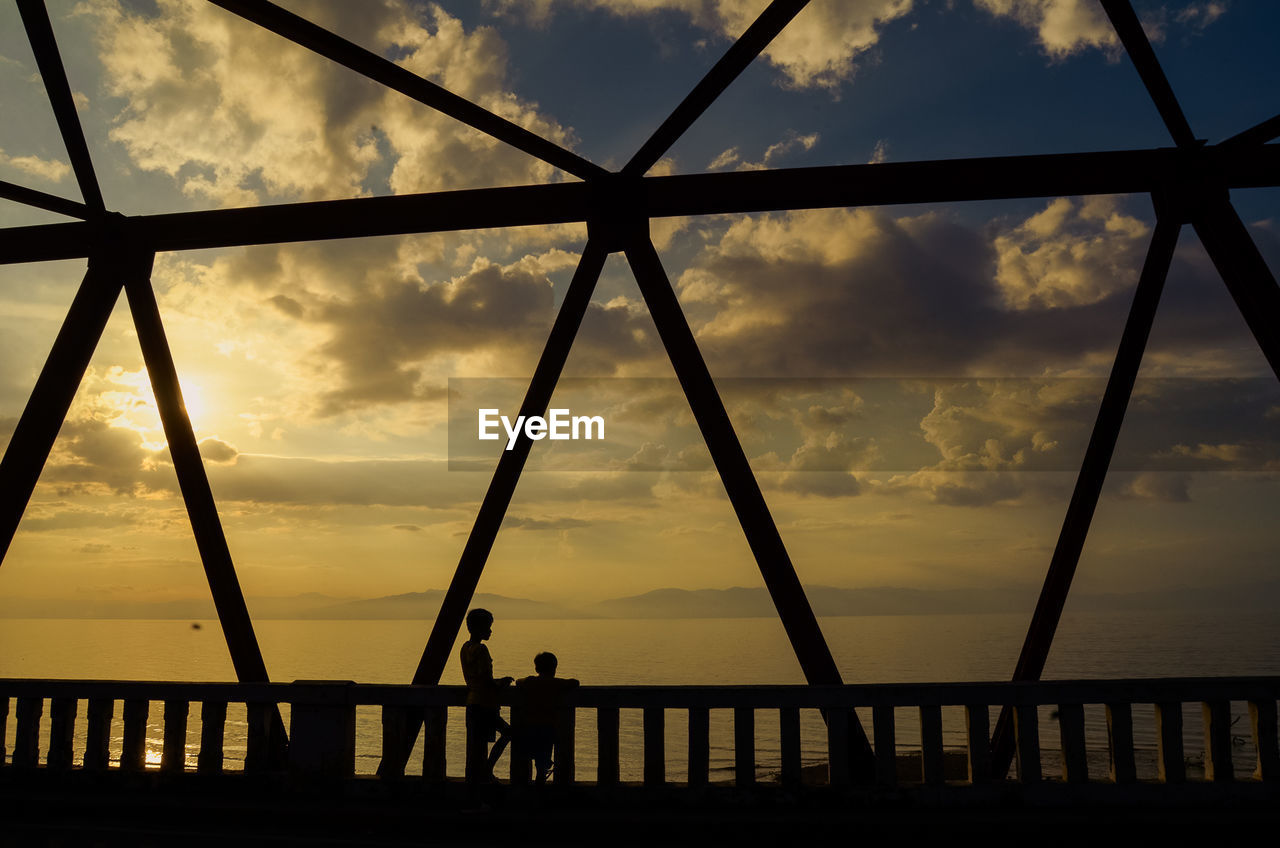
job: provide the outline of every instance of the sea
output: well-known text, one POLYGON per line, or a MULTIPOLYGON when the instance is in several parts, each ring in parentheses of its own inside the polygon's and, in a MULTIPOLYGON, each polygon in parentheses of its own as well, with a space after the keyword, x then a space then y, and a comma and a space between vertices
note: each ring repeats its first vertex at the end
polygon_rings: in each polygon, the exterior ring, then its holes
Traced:
MULTIPOLYGON (((533 655, 550 650, 559 657, 559 673, 588 685, 716 685, 803 684, 803 675, 777 618, 653 619, 498 620, 489 643, 497 676, 533 674, 533 655)), ((1224 611, 1068 612, 1062 619, 1043 679, 1064 679, 1280 675, 1280 614, 1224 611)), ((0 678, 38 678, 230 681, 235 677, 217 621, 0 619, 0 678)), ((852 683, 1001 681, 1010 677, 1029 618, 1024 613, 831 617, 819 621, 844 680, 852 683)), ((258 620, 254 627, 272 680, 347 680, 366 683, 401 683, 410 681, 431 627, 429 621, 379 620, 258 620)), ((779 771, 780 750, 777 712, 760 710, 755 719, 757 774, 763 781, 779 771)), ((379 707, 360 707, 357 712, 357 773, 374 773, 380 757, 381 731, 379 707)), ((711 711, 712 779, 730 779, 734 763, 732 710, 711 711)), ((640 710, 622 710, 620 741, 621 778, 639 781, 642 771, 640 710)), ((687 719, 679 710, 666 711, 667 778, 679 782, 686 773, 687 719)), ((1155 775, 1154 707, 1134 705, 1135 742, 1140 775, 1155 775)), ((1106 776, 1107 740, 1104 707, 1085 707, 1090 774, 1106 776)), ((1256 756, 1247 704, 1234 702, 1232 732, 1236 770, 1251 773, 1256 756)), ((1184 705, 1184 748, 1192 774, 1203 763, 1204 737, 1200 704, 1184 705)), ((825 762, 825 729, 818 711, 802 711, 802 752, 806 765, 825 762)), ((595 766, 595 717, 584 709, 577 720, 577 773, 591 780, 595 766)), ((1050 779, 1060 770, 1054 709, 1041 708, 1042 771, 1050 779)), ((244 758, 244 706, 228 708, 227 768, 239 768, 244 758)), ((918 712, 903 707, 894 715, 899 752, 919 750, 918 712)), ((450 775, 462 774, 462 714, 451 709, 447 744, 450 775)), ((957 750, 964 748, 965 724, 962 708, 944 708, 944 745, 957 750)), ((148 763, 158 765, 163 735, 162 704, 154 703, 149 716, 148 763)), ((194 768, 199 745, 199 708, 193 704, 188 731, 188 766, 194 768)), ((76 726, 76 760, 83 756, 85 709, 81 704, 76 726)), ((5 753, 12 755, 15 729, 12 703, 5 731, 5 753)), ((441 683, 462 684, 458 662, 449 663, 441 683)), ((422 742, 420 737, 408 771, 422 773, 422 742)), ((112 756, 119 757, 121 727, 112 732, 112 756)), ((48 705, 40 748, 48 744, 48 705)), ((859 713, 869 732, 870 713, 859 713)))

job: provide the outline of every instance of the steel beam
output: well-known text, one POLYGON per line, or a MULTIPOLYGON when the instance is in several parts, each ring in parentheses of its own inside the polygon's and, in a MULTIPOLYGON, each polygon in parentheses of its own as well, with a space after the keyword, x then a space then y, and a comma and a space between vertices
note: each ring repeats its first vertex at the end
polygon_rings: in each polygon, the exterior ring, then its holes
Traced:
POLYGON ((112 257, 97 252, 89 261, 87 270, 0 463, 0 563, 8 549, 116 301, 122 284, 118 262, 112 257))
POLYGON ((0 181, 0 198, 8 199, 25 205, 42 209, 71 217, 86 219, 92 215, 84 204, 54 195, 4 181, 0 181))
MULTIPOLYGON (((700 429, 805 677, 811 685, 841 685, 842 679, 757 482, 652 242, 647 237, 630 242, 624 252, 700 429)), ((865 775, 874 773, 874 760, 870 744, 855 714, 849 714, 850 734, 856 772, 865 775)))
POLYGON ((1257 145, 1264 144, 1280 137, 1280 115, 1276 115, 1221 142, 1219 146, 1227 146, 1231 147, 1257 145))
MULTIPOLYGON (((512 449, 503 451, 432 629, 422 657, 413 677, 412 684, 436 685, 444 669, 532 445, 527 435, 522 434, 512 449)), ((596 241, 588 240, 541 355, 520 410, 523 416, 541 416, 545 413, 590 300, 607 254, 596 241)))
POLYGON ((584 179, 609 173, 605 169, 425 79, 390 61, 265 0, 209 0, 214 4, 356 72, 569 173, 584 179))
POLYGON ((78 119, 73 97, 43 0, 18 0, 18 7, 65 146, 85 204, 95 212, 103 212, 105 208, 103 198, 94 171, 82 128, 78 119))
POLYGON ((242 682, 268 682, 268 676, 236 574, 191 423, 183 399, 178 377, 150 280, 151 254, 146 252, 145 258, 131 264, 125 280, 125 290, 182 495, 238 680, 242 682))
POLYGON ((733 44, 722 57, 641 147, 621 171, 625 176, 638 177, 647 172, 759 54, 807 4, 809 0, 774 0, 733 44))
POLYGON ((1275 374, 1280 378, 1280 288, 1252 238, 1229 200, 1221 199, 1205 207, 1191 219, 1196 232, 1275 374))
MULTIPOLYGON (((1148 192, 1185 181, 1187 174, 1204 174, 1216 184, 1232 188, 1280 186, 1280 144, 1241 148, 1161 149, 872 164, 642 178, 637 214, 659 217, 804 209, 1148 192)), ((123 219, 133 238, 160 251, 170 251, 344 238, 580 222, 597 212, 596 194, 588 183, 557 184, 469 190, 140 216, 123 219)), ((0 229, 0 264, 84 257, 95 229, 91 223, 76 222, 0 229)))
MULTIPOLYGON (((124 288, 181 491, 220 624, 239 683, 269 682, 268 674, 232 560, 187 410, 149 276, 154 254, 148 251, 136 254, 125 270, 124 288)), ((276 766, 286 762, 287 734, 277 705, 267 707, 271 724, 269 756, 276 766)))
POLYGON ((1198 143, 1150 44, 1139 20, 1128 0, 1102 0, 1102 5, 1126 51, 1138 72, 1162 119, 1178 147, 1192 147, 1198 143))
MULTIPOLYGON (((1158 219, 1097 417, 1039 599, 1013 675, 1015 681, 1038 680, 1044 668, 1105 479, 1150 332, 1181 227, 1167 217, 1158 219)), ((1002 708, 992 737, 992 766, 995 779, 1002 779, 1010 766, 1014 751, 1013 720, 1009 706, 1002 708)))

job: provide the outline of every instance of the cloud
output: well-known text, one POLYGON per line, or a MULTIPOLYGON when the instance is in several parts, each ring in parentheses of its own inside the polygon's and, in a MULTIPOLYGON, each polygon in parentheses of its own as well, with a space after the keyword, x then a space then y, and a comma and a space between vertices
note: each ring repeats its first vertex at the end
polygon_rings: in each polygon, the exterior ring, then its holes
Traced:
POLYGON ((66 178, 71 172, 71 166, 65 161, 58 159, 45 159, 35 155, 13 156, 6 154, 4 150, 0 147, 0 165, 15 168, 27 174, 53 182, 59 182, 66 178))
POLYGON ((1198 2, 1190 3, 1175 14, 1175 21, 1203 30, 1225 15, 1229 7, 1229 3, 1224 0, 1219 0, 1215 2, 1198 2))
MULTIPOLYGON (((1093 0, 974 0, 975 5, 996 17, 1010 18, 1026 28, 1036 32, 1038 41, 1046 54, 1055 61, 1091 48, 1104 50, 1112 57, 1119 58, 1120 43, 1100 4, 1093 0)), ((1147 38, 1155 44, 1166 38, 1170 17, 1177 24, 1195 31, 1202 31, 1225 15, 1230 6, 1226 0, 1215 2, 1194 2, 1185 4, 1174 12, 1163 6, 1143 11, 1141 22, 1147 38)))
MULTIPOLYGON (((158 15, 139 14, 106 0, 88 0, 77 9, 94 19, 107 90, 128 102, 109 135, 126 148, 137 167, 170 175, 189 196, 208 198, 222 205, 248 205, 267 198, 307 199, 368 194, 372 169, 389 165, 389 190, 398 193, 465 187, 484 179, 490 184, 545 182, 557 176, 554 168, 207 3, 190 0, 157 0, 158 15)), ((570 132, 506 89, 506 46, 491 28, 469 30, 435 4, 416 6, 401 0, 379 3, 306 5, 301 11, 318 22, 379 53, 396 55, 401 65, 561 145, 572 143, 570 132)))
POLYGON ((1189 489, 1190 475, 1186 473, 1148 472, 1137 475, 1124 489, 1125 496, 1135 499, 1171 503, 1187 503, 1191 501, 1189 489))
POLYGON ((708 165, 708 170, 712 171, 725 169, 731 167, 736 171, 761 170, 775 166, 794 151, 809 151, 819 142, 819 133, 803 135, 791 130, 784 139, 767 147, 760 162, 751 162, 743 159, 738 147, 729 148, 716 156, 708 165))
POLYGON ((997 17, 1008 17, 1025 27, 1034 30, 1043 49, 1052 59, 1060 59, 1089 48, 1116 48, 1120 42, 1099 4, 1090 0, 974 0, 976 6, 997 17))
POLYGON ((1068 198, 1056 198, 1045 209, 994 240, 998 258, 996 281, 1002 291, 1006 305, 1014 309, 1052 308, 1096 303, 1119 290, 1135 285, 1150 228, 1137 218, 1119 213, 1115 197, 1095 196, 1078 203, 1068 198))
MULTIPOLYGON (((856 59, 876 46, 883 26, 907 15, 914 7, 914 0, 862 0, 856 3, 809 3, 763 52, 763 57, 782 73, 786 85, 801 88, 824 88, 835 92, 840 84, 852 78, 857 68, 856 59)), ((536 25, 545 24, 556 8, 566 6, 600 9, 621 17, 639 17, 674 11, 687 16, 694 27, 734 40, 744 32, 763 10, 765 4, 751 0, 535 0, 531 3, 520 0, 497 0, 489 4, 496 14, 520 14, 536 25)))
POLYGON ((1006 308, 995 278, 997 255, 989 237, 937 213, 897 218, 875 209, 835 209, 737 218, 697 256, 678 281, 681 296, 714 374, 728 376, 902 376, 1035 371, 1098 345, 1116 305, 1106 299, 1080 307, 1069 316, 1020 315, 1006 308))
POLYGON ((216 438, 207 438, 199 442, 199 450, 202 457, 206 462, 219 463, 227 463, 234 462, 240 452, 232 445, 216 438))

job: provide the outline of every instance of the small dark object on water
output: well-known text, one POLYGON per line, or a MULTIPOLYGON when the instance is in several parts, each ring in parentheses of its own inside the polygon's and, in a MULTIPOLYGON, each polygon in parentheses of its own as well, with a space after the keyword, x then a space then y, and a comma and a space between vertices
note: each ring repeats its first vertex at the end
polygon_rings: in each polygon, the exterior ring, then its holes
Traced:
POLYGON ((191 627, 192 630, 198 630, 202 629, 202 625, 198 622, 192 622, 191 627))

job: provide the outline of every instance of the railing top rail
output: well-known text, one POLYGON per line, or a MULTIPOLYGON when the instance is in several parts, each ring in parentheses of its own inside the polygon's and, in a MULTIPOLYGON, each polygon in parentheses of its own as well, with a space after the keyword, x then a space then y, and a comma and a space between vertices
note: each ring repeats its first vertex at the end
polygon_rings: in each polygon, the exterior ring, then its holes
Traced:
MULTIPOLYGON (((574 701, 578 707, 753 708, 809 708, 986 704, 1139 703, 1182 701, 1280 699, 1280 676, 1063 680, 1026 682, 896 683, 831 686, 783 685, 678 685, 584 686, 575 691, 574 701)), ((54 697, 281 703, 345 703, 355 705, 413 705, 462 706, 465 702, 465 687, 356 683, 348 681, 297 681, 290 683, 254 683, 0 678, 0 697, 54 697)), ((513 689, 502 693, 506 704, 516 695, 513 689)))

